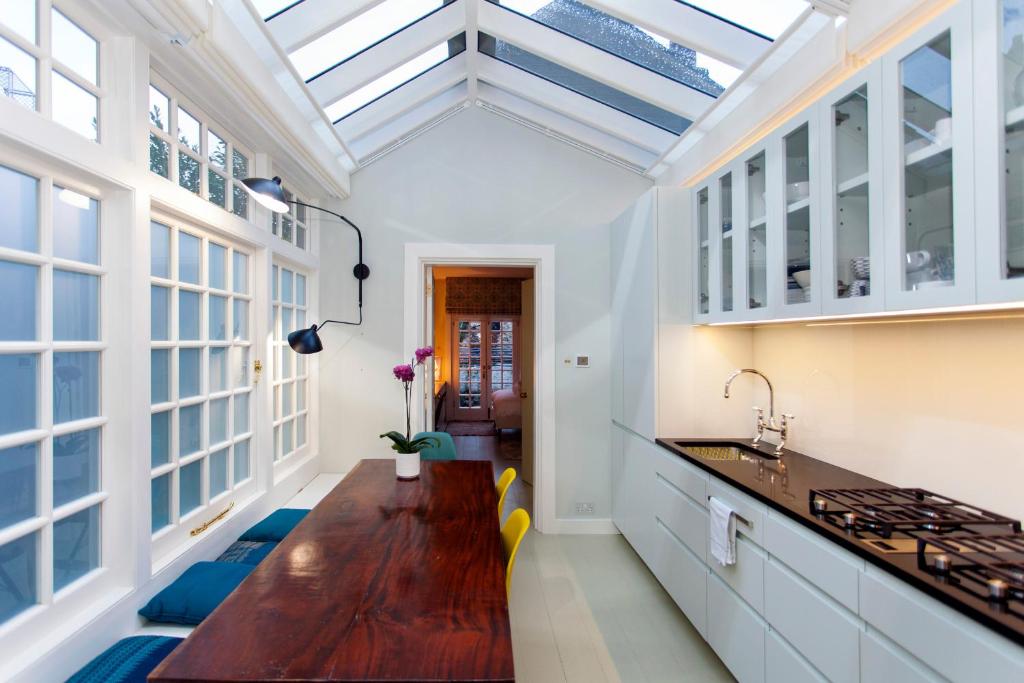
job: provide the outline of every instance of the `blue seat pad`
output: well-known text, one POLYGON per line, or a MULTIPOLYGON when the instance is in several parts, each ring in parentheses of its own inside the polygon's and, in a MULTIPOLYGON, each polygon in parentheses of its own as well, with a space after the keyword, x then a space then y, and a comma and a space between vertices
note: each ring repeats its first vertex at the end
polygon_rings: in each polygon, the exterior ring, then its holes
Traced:
POLYGON ((164 636, 135 636, 120 640, 95 658, 68 679, 68 683, 145 683, 147 676, 184 639, 164 636))

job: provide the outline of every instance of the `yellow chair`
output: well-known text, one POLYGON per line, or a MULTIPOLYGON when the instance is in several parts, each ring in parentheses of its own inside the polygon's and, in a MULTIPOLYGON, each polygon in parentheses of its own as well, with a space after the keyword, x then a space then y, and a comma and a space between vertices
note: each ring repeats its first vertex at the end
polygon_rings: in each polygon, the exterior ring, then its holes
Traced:
POLYGON ((512 573, 518 549, 522 540, 530 526, 530 516, 523 508, 518 508, 511 513, 509 518, 501 529, 501 537, 504 551, 507 558, 506 579, 506 591, 510 593, 512 573))
POLYGON ((496 485, 496 491, 499 499, 498 505, 499 521, 503 514, 503 507, 505 498, 509 488, 517 476, 516 470, 510 467, 505 470, 500 477, 496 485))

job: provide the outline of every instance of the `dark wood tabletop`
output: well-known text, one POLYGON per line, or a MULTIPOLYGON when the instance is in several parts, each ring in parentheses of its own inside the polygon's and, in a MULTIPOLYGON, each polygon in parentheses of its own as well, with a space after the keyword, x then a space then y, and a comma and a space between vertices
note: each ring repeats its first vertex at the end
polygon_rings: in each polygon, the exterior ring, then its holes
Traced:
POLYGON ((218 608, 150 675, 149 680, 163 683, 193 681, 514 681, 513 656, 492 463, 477 461, 424 462, 419 480, 397 481, 394 460, 362 460, 218 608))

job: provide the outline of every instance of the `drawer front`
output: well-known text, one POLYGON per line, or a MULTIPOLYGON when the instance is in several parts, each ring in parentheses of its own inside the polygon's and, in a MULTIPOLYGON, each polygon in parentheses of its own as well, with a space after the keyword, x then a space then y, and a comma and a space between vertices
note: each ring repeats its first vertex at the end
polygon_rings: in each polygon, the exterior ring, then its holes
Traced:
POLYGON ((860 600, 860 616, 911 654, 954 682, 983 681, 1024 681, 1024 649, 911 587, 868 567, 868 572, 861 575, 860 600))
POLYGON ((707 563, 707 541, 709 530, 709 518, 706 510, 695 503, 672 483, 658 473, 655 478, 654 487, 651 494, 656 517, 682 541, 702 562, 707 563))
POLYGON ((859 679, 859 636, 862 630, 857 619, 777 563, 770 560, 765 568, 765 617, 773 629, 778 631, 789 643, 832 681, 839 683, 857 683, 859 679))
POLYGON ((765 530, 765 549, 774 557, 779 558, 782 562, 853 612, 858 610, 859 573, 864 570, 865 563, 830 542, 801 527, 790 520, 782 518, 779 513, 769 510, 765 530))
POLYGON ((708 484, 710 479, 710 475, 658 446, 658 456, 655 461, 655 469, 658 474, 703 507, 707 507, 708 484))
POLYGON ((708 600, 707 591, 708 569, 663 523, 658 522, 656 535, 654 573, 660 582, 702 637, 707 638, 707 612, 708 600))
POLYGON ((894 680, 903 683, 937 683, 942 680, 918 661, 894 644, 885 641, 882 636, 866 632, 861 634, 861 683, 889 683, 894 680))
POLYGON ((765 557, 762 550, 738 534, 737 543, 736 563, 728 566, 722 566, 714 558, 710 558, 709 565, 713 571, 737 593, 756 611, 760 614, 764 614, 764 577, 765 557))
POLYGON ((824 683, 827 679, 823 678, 806 660, 789 645, 782 640, 777 633, 769 631, 766 640, 766 656, 765 667, 767 683, 824 683))
POLYGON ((767 507, 734 488, 712 477, 710 481, 709 495, 717 498, 731 508, 740 516, 744 518, 745 522, 737 521, 737 530, 760 546, 764 547, 764 529, 767 512, 767 507))
POLYGON ((739 683, 763 683, 765 675, 765 641, 767 629, 766 623, 724 583, 713 574, 708 576, 708 642, 739 683))

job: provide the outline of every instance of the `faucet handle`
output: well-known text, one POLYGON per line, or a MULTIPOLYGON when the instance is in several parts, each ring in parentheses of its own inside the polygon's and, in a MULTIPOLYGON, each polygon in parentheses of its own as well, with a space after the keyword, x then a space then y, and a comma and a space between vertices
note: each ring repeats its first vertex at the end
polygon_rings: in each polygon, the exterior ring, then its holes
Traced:
POLYGON ((793 414, 783 413, 782 416, 782 420, 783 424, 785 424, 790 421, 794 421, 796 418, 793 414))

